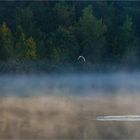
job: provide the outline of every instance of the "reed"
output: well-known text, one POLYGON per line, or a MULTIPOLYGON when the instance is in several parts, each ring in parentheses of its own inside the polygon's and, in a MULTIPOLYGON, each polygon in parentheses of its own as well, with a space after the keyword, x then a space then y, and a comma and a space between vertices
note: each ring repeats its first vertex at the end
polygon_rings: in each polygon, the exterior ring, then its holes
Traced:
POLYGON ((95 120, 96 116, 101 115, 125 115, 129 114, 136 115, 140 114, 140 110, 139 106, 140 100, 139 96, 119 96, 97 97, 82 97, 46 96, 38 97, 0 97, 0 139, 61 139, 125 139, 140 138, 140 132, 139 134, 140 126, 140 122, 114 122, 112 121, 108 122, 104 121, 99 121, 95 120))

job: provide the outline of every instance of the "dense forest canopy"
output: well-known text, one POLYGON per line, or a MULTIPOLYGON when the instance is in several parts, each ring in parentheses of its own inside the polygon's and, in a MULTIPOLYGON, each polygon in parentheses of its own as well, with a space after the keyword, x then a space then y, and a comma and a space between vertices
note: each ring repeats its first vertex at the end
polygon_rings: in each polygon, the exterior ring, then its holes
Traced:
POLYGON ((60 62, 75 63, 79 55, 83 55, 86 59, 86 61, 92 64, 107 63, 114 63, 137 64, 140 57, 140 2, 138 1, 132 2, 134 1, 1 1, 0 4, 0 61, 15 60, 21 61, 36 60, 45 60, 46 62, 50 61, 59 63, 60 62))

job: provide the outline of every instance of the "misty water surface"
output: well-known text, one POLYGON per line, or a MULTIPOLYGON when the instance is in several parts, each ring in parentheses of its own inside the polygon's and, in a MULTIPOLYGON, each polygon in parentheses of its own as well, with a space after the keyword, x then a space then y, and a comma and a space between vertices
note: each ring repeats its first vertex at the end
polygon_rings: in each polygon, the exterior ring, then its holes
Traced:
POLYGON ((44 95, 58 95, 75 96, 73 95, 80 96, 87 96, 104 95, 133 94, 139 94, 140 90, 140 73, 100 73, 96 74, 64 74, 58 75, 60 74, 49 75, 45 74, 39 75, 1 75, 0 78, 0 95, 4 96, 13 95, 23 96, 44 95))

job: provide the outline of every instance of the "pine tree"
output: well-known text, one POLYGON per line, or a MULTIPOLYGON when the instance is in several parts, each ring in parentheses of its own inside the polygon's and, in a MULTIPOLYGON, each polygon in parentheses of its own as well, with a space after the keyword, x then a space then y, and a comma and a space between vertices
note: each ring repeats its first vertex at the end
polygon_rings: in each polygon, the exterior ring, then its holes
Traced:
POLYGON ((76 60, 78 55, 79 47, 79 45, 74 35, 72 27, 68 29, 64 28, 66 27, 59 26, 57 30, 55 32, 51 33, 49 40, 48 38, 48 42, 50 58, 54 60, 56 59, 62 62, 65 61, 69 62, 72 61, 76 60))
POLYGON ((127 15, 121 27, 120 28, 120 34, 122 39, 122 43, 126 45, 127 45, 131 42, 133 41, 134 37, 134 30, 133 25, 132 18, 127 15))
POLYGON ((70 5, 69 5, 65 2, 59 2, 57 3, 56 3, 53 9, 54 13, 54 15, 57 26, 64 26, 66 27, 74 24, 75 22, 75 10, 74 6, 70 5))
POLYGON ((29 36, 33 35, 34 31, 35 27, 34 29, 33 18, 33 13, 31 9, 29 8, 31 7, 27 7, 25 8, 18 8, 16 12, 16 24, 17 26, 21 26, 23 30, 25 33, 26 34, 29 36))
POLYGON ((93 14, 92 6, 89 5, 89 6, 84 9, 83 12, 82 17, 80 17, 79 23, 78 25, 79 39, 81 43, 81 47, 82 51, 85 56, 85 57, 89 59, 89 61, 94 62, 100 61, 100 60, 102 56, 103 50, 104 52, 103 48, 105 45, 105 40, 104 35, 106 31, 106 27, 102 20, 103 19, 97 19, 93 14))
POLYGON ((120 28, 120 37, 119 35, 120 39, 119 41, 120 45, 120 48, 119 53, 121 54, 121 58, 123 62, 127 62, 127 64, 137 63, 139 58, 139 52, 138 54, 139 50, 140 40, 138 36, 136 36, 134 29, 133 22, 131 17, 127 15, 121 27, 120 28))

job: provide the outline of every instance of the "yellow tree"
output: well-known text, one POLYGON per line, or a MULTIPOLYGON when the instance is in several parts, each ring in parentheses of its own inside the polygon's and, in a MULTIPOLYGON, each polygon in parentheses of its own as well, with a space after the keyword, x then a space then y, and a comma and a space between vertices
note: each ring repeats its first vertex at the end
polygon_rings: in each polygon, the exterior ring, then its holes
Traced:
POLYGON ((25 50, 26 48, 25 54, 25 58, 28 59, 36 59, 37 58, 36 45, 35 41, 34 40, 32 37, 29 37, 26 41, 26 46, 25 50))
POLYGON ((16 42, 16 52, 18 59, 22 60, 26 59, 30 60, 28 59, 33 59, 37 58, 37 50, 36 43, 33 37, 27 37, 27 36, 22 29, 21 26, 19 26, 17 27, 16 42))
POLYGON ((11 32, 6 23, 5 22, 1 25, 0 30, 0 58, 4 60, 8 60, 7 59, 12 57, 14 52, 13 47, 12 33, 11 32))

